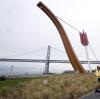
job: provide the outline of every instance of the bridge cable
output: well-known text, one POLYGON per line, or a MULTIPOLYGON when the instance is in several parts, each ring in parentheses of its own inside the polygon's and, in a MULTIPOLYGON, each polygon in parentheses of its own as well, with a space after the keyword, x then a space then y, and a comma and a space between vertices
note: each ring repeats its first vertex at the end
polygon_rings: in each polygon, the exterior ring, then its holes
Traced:
POLYGON ((65 54, 66 52, 60 49, 54 47, 50 47, 53 49, 61 53, 65 54))
POLYGON ((3 57, 3 58, 16 57, 28 55, 34 53, 36 53, 44 49, 46 46, 43 47, 38 49, 37 49, 33 51, 30 51, 19 54, 15 54, 3 57))

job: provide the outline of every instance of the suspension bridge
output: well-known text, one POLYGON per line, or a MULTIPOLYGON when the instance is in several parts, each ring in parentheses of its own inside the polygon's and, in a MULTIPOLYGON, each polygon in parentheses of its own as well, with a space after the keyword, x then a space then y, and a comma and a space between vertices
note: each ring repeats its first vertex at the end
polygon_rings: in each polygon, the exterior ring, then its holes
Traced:
MULTIPOLYGON (((45 63, 45 66, 44 73, 49 73, 49 65, 52 63, 65 63, 66 65, 66 63, 69 64, 70 64, 70 62, 67 58, 67 61, 65 56, 65 59, 51 59, 50 55, 51 57, 51 53, 56 52, 60 53, 61 54, 66 55, 65 52, 60 49, 54 48, 50 46, 49 45, 46 49, 46 47, 42 48, 36 50, 23 53, 19 54, 9 55, 11 56, 5 56, 4 58, 0 58, 0 62, 23 62, 27 63, 25 62, 38 63, 45 63), (35 59, 23 58, 17 58, 15 57, 20 57, 30 55, 30 54, 33 55, 35 54, 33 53, 37 54, 35 53, 40 53, 37 55, 41 55, 39 54, 44 52, 42 51, 47 51, 45 52, 46 54, 46 55, 45 59, 40 58, 42 59, 37 59, 33 58, 35 59)), ((100 64, 100 61, 97 61, 92 59, 91 61, 90 59, 90 64, 100 64)), ((82 60, 84 59, 80 60, 80 63, 83 64, 88 64, 88 61, 86 60, 82 60)), ((56 56, 59 57, 61 56, 56 56)))
MULTIPOLYGON (((50 59, 50 56, 52 52, 52 50, 55 50, 55 52, 59 52, 57 54, 59 53, 64 55, 64 58, 65 58, 65 55, 63 54, 66 54, 63 50, 52 47, 48 45, 49 46, 46 46, 36 50, 33 50, 31 51, 18 54, 15 54, 3 57, 4 58, 0 58, 0 62, 30 62, 41 63, 45 63, 49 61, 49 63, 70 63, 70 61, 65 59, 55 59, 50 59), (15 58, 17 57, 26 56, 31 54, 34 55, 36 53, 40 53, 40 50, 42 54, 43 52, 46 48, 47 47, 47 52, 45 52, 46 54, 46 58, 44 59, 40 58, 42 59, 34 59, 20 58, 15 58)), ((96 60, 92 59, 90 61, 91 64, 100 64, 100 61, 99 61, 95 59, 96 60)), ((84 64, 88 64, 88 61, 83 59, 79 61, 81 62, 79 63, 84 64)), ((58 55, 57 57, 59 57, 58 55)))

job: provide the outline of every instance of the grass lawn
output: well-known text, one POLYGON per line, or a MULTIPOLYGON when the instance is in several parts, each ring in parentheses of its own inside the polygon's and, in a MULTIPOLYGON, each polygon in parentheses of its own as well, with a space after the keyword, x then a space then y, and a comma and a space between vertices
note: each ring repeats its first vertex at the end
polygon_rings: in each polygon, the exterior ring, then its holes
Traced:
POLYGON ((11 79, 13 80, 10 79, 2 81, 0 81, 0 90, 1 92, 3 88, 4 89, 18 86, 20 84, 26 83, 34 79, 39 79, 41 77, 23 77, 25 78, 21 78, 11 79))
POLYGON ((27 81, 29 81, 35 78, 31 78, 27 77, 28 78, 17 78, 13 80, 10 80, 0 81, 0 89, 3 87, 8 86, 10 86, 8 87, 19 85, 17 84, 27 81))

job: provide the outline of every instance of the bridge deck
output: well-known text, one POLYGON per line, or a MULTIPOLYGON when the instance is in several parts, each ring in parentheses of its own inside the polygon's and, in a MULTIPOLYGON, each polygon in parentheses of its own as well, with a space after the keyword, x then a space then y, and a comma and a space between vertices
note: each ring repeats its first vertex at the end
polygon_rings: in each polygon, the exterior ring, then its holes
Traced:
MULTIPOLYGON (((52 60, 38 59, 6 59, 2 58, 1 60, 0 58, 0 62, 29 62, 42 63, 47 63, 45 62, 54 63, 70 63, 70 61, 68 60, 52 60)), ((90 64, 100 64, 100 61, 90 61, 90 64)), ((80 61, 81 64, 88 64, 88 61, 80 61)))

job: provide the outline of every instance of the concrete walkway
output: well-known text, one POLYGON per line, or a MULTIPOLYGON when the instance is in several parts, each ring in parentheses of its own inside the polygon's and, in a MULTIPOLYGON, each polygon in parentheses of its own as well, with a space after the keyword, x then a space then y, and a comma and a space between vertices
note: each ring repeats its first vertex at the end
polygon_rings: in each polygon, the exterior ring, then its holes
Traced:
POLYGON ((100 93, 95 93, 95 91, 92 91, 92 92, 84 96, 83 96, 80 98, 78 99, 100 99, 100 93))

